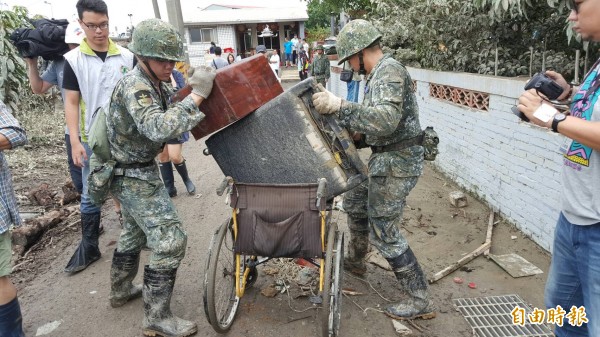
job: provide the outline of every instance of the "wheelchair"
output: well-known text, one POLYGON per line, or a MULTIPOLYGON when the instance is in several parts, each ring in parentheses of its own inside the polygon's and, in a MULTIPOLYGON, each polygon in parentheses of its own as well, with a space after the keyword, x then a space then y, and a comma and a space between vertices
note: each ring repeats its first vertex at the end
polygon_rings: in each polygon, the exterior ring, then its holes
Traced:
POLYGON ((327 183, 324 178, 313 184, 247 184, 235 182, 228 176, 216 192, 220 195, 227 191, 229 204, 232 208, 232 215, 215 231, 209 247, 204 285, 203 303, 206 316, 208 321, 216 332, 225 333, 231 328, 245 290, 252 286, 258 277, 257 267, 273 258, 303 258, 319 268, 319 293, 311 302, 320 304, 319 316, 323 337, 338 336, 341 316, 344 236, 332 219, 332 200, 325 200, 327 183))

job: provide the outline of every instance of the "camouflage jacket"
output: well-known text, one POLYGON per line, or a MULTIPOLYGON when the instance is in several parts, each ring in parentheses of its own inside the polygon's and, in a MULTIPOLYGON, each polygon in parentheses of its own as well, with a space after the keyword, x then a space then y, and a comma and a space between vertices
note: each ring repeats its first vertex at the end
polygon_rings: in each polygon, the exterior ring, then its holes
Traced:
POLYGON ((311 68, 311 76, 314 76, 318 78, 324 78, 329 79, 330 75, 330 62, 326 55, 317 55, 316 57, 315 55, 311 68))
MULTIPOLYGON (((187 97, 182 101, 167 107, 167 100, 172 91, 167 83, 161 83, 162 99, 154 88, 149 78, 138 65, 118 82, 112 94, 107 117, 108 138, 112 155, 117 162, 123 164, 143 163, 153 161, 155 157, 161 150, 163 145, 167 140, 178 137, 182 133, 191 129, 204 118, 204 114, 200 112, 191 97, 187 97)), ((158 178, 158 172, 155 165, 147 168, 129 169, 128 176, 145 180, 158 178)))
MULTIPOLYGON (((381 146, 400 142, 418 136, 421 131, 418 115, 418 107, 415 95, 412 90, 412 80, 407 70, 397 61, 388 55, 384 55, 367 77, 364 92, 363 104, 344 101, 338 113, 341 125, 353 131, 362 133, 366 135, 366 143, 371 146, 381 146)), ((369 173, 373 176, 385 176, 389 175, 399 177, 419 176, 423 168, 423 147, 418 145, 403 150, 373 154, 369 163, 369 173)))

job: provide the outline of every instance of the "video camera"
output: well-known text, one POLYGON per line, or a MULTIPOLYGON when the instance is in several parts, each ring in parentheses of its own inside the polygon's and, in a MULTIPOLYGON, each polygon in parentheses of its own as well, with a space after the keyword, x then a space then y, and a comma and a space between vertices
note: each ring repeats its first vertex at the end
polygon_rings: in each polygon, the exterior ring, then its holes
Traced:
MULTIPOLYGON (((564 89, 560 85, 543 73, 537 73, 525 84, 524 88, 525 90, 534 89, 546 96, 550 100, 555 100, 563 93, 564 89)), ((512 112, 523 120, 528 122, 529 120, 515 105, 511 109, 512 112)))

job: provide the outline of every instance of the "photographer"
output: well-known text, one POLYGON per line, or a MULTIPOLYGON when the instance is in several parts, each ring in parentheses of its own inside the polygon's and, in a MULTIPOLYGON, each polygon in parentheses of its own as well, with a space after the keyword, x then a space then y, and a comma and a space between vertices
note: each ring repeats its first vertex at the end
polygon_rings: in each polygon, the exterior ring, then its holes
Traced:
MULTIPOLYGON (((571 99, 570 115, 566 115, 561 113, 548 103, 546 98, 533 89, 524 92, 519 99, 518 109, 534 124, 551 129, 568 137, 561 149, 563 155, 561 212, 555 229, 552 259, 545 291, 546 306, 550 309, 556 309, 559 305, 568 313, 572 306, 579 308, 584 307, 588 323, 581 326, 574 326, 566 322, 561 326, 556 326, 556 336, 600 336, 600 199, 596 197, 600 187, 600 158, 595 152, 600 150, 600 107, 598 103, 600 80, 599 75, 600 59, 594 65, 579 88, 571 88, 560 74, 550 71, 545 74, 563 88, 563 92, 557 99, 562 100, 571 99)), ((571 1, 572 9, 568 19, 574 23, 573 29, 585 40, 600 41, 600 1, 577 1, 571 1)))

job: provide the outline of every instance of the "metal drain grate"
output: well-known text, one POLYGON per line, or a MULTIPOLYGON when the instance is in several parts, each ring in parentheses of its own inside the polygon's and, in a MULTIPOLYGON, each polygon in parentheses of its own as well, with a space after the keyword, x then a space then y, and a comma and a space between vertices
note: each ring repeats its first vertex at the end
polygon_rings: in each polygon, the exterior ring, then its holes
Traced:
POLYGON ((471 327, 473 328, 474 336, 479 337, 520 337, 524 336, 537 337, 554 337, 554 335, 546 325, 540 324, 532 324, 526 320, 524 327, 513 323, 511 313, 516 306, 525 309, 526 315, 533 311, 518 295, 505 295, 503 296, 495 296, 476 298, 453 299, 453 303, 463 315, 471 327))

